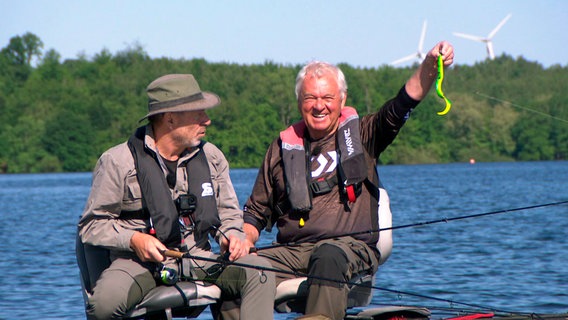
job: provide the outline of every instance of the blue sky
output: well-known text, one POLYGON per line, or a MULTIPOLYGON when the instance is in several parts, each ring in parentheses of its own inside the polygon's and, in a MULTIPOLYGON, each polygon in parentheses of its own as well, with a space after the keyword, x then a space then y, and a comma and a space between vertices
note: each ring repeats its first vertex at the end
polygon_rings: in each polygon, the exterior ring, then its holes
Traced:
POLYGON ((449 40, 456 49, 456 64, 472 65, 485 59, 487 55, 484 44, 455 36, 453 31, 485 37, 510 13, 511 17, 492 39, 496 56, 505 53, 516 58, 520 56, 548 67, 555 64, 566 66, 568 62, 568 0, 454 0, 404 1, 312 0, 191 1, 103 0, 92 1, 68 0, 24 0, 20 1, 2 0, 0 7, 0 46, 4 48, 12 37, 32 31, 44 42, 44 50, 54 49, 60 53, 63 59, 75 58, 82 53, 89 58, 107 48, 113 54, 138 44, 153 58, 166 57, 177 59, 203 58, 210 62, 225 62, 243 64, 261 64, 267 61, 283 64, 301 64, 315 59, 338 63, 344 62, 356 67, 378 67, 417 52, 423 21, 428 20, 423 51, 429 50, 440 40, 449 40))

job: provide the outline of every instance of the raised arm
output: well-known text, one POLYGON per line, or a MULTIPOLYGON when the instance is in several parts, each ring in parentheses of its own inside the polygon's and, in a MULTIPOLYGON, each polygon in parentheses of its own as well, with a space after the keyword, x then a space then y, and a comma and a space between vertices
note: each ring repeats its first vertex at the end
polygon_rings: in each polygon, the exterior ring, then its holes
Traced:
POLYGON ((443 58, 444 65, 445 67, 449 66, 453 63, 454 55, 454 49, 452 45, 446 41, 442 41, 437 44, 427 53, 426 57, 419 67, 406 83, 405 86, 407 92, 410 97, 416 100, 422 100, 427 94, 438 75, 437 62, 438 56, 441 54, 443 58))

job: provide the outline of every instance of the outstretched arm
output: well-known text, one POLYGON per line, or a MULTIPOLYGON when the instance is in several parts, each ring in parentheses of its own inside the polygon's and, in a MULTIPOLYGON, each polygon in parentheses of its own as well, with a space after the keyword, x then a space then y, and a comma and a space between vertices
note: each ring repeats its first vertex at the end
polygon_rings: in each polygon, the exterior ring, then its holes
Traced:
POLYGON ((427 53, 426 57, 417 70, 406 83, 405 88, 409 96, 414 99, 420 101, 425 97, 436 79, 438 74, 437 63, 437 59, 440 54, 442 55, 445 68, 453 63, 454 55, 454 49, 452 45, 446 41, 442 41, 437 44, 427 53))

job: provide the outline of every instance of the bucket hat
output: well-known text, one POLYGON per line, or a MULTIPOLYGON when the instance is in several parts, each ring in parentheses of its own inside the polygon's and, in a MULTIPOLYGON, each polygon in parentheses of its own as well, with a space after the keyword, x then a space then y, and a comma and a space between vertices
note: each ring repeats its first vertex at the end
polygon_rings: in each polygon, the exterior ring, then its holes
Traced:
POLYGON ((215 94, 210 92, 201 91, 200 87, 192 74, 171 74, 160 77, 149 84, 146 90, 148 97, 148 114, 139 120, 141 121, 155 114, 170 112, 177 112, 202 110, 212 108, 219 105, 221 101, 219 97, 215 94))

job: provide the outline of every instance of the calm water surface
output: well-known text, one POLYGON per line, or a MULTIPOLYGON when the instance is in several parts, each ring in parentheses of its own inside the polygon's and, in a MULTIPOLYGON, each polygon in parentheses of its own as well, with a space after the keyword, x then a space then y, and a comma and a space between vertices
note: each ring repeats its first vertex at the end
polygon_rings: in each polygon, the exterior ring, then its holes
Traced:
MULTIPOLYGON (((568 312, 568 206, 564 204, 508 212, 480 217, 394 230, 394 247, 392 255, 376 275, 376 285, 387 290, 375 289, 372 305, 395 304, 409 304, 433 308, 460 307, 460 302, 505 310, 544 313, 568 312)), ((90 173, 42 174, 0 175, 0 271, 0 319, 84 319, 83 301, 74 253, 74 239, 75 227, 89 192, 91 177, 90 173)), ((381 166, 379 172, 390 195, 395 226, 559 202, 568 200, 568 161, 556 162, 494 163, 398 166, 381 166)), ((232 170, 232 177, 241 205, 245 202, 256 174, 256 169, 232 170)), ((262 238, 263 244, 268 244, 274 236, 269 233, 262 238)), ((288 319, 295 315, 277 315, 276 319, 288 319)), ((204 313, 199 319, 207 319, 210 314, 204 313)))

